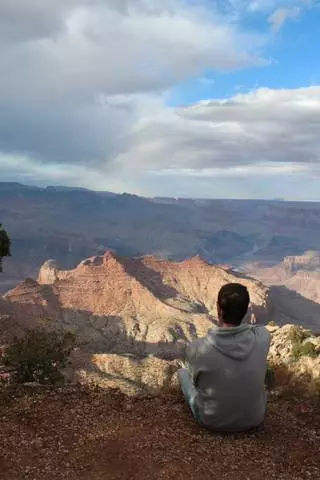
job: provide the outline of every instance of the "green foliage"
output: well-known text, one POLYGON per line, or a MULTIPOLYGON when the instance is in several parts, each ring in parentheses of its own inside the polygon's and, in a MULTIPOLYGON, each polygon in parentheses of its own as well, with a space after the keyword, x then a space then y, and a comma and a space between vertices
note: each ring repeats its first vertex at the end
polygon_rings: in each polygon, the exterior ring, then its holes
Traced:
POLYGON ((276 327, 277 325, 275 321, 273 320, 271 320, 268 324, 268 326, 272 327, 276 327))
POLYGON ((307 356, 312 358, 316 358, 318 355, 316 348, 314 344, 310 342, 308 342, 301 344, 297 343, 293 346, 292 355, 295 360, 297 360, 303 356, 307 356))
POLYGON ((310 337, 311 333, 310 332, 303 329, 302 327, 298 326, 294 326, 291 330, 289 334, 289 339, 293 345, 300 344, 307 338, 310 337))
POLYGON ((13 376, 13 381, 17 383, 36 382, 43 384, 54 384, 63 381, 64 378, 61 370, 67 366, 69 357, 75 345, 75 337, 72 333, 57 331, 46 331, 42 329, 30 330, 24 338, 15 338, 12 344, 6 350, 3 357, 3 364, 11 368, 15 369, 13 376))
POLYGON ((3 257, 11 256, 11 250, 10 252, 11 243, 10 239, 6 231, 2 226, 2 224, 0 224, 0 272, 2 272, 2 261, 3 257))
POLYGON ((289 335, 289 339, 292 344, 292 359, 297 360, 304 356, 307 356, 312 358, 316 358, 318 354, 315 345, 309 341, 305 342, 305 340, 311 336, 311 332, 305 330, 299 326, 294 326, 291 330, 289 335))

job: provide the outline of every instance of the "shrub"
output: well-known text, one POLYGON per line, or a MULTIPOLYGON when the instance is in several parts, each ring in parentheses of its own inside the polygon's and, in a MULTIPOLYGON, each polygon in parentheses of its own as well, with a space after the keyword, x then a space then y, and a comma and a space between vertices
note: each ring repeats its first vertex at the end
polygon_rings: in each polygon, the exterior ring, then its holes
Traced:
POLYGON ((2 261, 3 257, 6 257, 11 256, 11 250, 10 252, 11 243, 10 239, 5 229, 3 228, 1 222, 0 225, 0 273, 3 271, 2 266, 2 261))
POLYGON ((268 324, 268 326, 272 327, 276 327, 277 325, 275 321, 273 320, 271 320, 268 324))
POLYGON ((306 338, 310 337, 311 333, 311 332, 308 331, 299 326, 294 326, 290 331, 289 335, 289 339, 293 345, 297 344, 301 344, 306 338))
POLYGON ((75 337, 72 333, 57 331, 46 331, 42 329, 28 331, 25 337, 21 338, 15 338, 11 345, 6 350, 3 357, 3 364, 14 369, 12 380, 17 383, 36 382, 43 384, 52 384, 62 382, 64 378, 61 370, 67 366, 69 357, 75 345, 75 337))
POLYGON ((305 342, 307 343, 301 344, 297 343, 293 345, 292 354, 293 358, 297 360, 303 356, 307 356, 312 358, 316 358, 318 355, 316 348, 314 344, 310 342, 305 342))
POLYGON ((297 360, 304 356, 308 356, 312 358, 316 358, 318 354, 315 346, 312 342, 308 341, 304 343, 305 340, 311 336, 311 332, 305 330, 301 327, 295 325, 291 330, 289 335, 289 339, 292 344, 292 358, 297 360))

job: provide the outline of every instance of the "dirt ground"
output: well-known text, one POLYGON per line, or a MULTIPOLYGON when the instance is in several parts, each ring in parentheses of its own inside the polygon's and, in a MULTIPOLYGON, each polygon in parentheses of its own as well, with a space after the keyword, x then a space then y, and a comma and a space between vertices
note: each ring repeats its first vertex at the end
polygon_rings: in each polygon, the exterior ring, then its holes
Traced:
POLYGON ((202 430, 193 421, 180 396, 176 394, 151 398, 129 398, 117 392, 108 392, 77 387, 66 387, 53 390, 39 390, 32 388, 0 392, 0 478, 4 480, 61 480, 145 480, 154 479, 179 480, 206 479, 251 480, 297 480, 320 479, 320 408, 292 400, 271 399, 264 429, 250 434, 224 435, 212 434, 202 430))

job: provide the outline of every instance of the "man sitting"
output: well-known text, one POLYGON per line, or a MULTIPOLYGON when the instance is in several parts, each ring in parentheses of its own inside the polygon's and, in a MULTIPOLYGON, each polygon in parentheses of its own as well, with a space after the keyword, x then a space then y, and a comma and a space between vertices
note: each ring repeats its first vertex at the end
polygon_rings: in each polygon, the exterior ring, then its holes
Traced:
POLYGON ((203 426, 211 430, 228 432, 245 431, 258 426, 263 422, 266 409, 266 402, 265 377, 267 365, 267 357, 270 345, 270 334, 264 326, 246 324, 240 324, 247 313, 250 301, 249 294, 246 287, 240 284, 232 283, 221 288, 217 300, 218 327, 211 329, 206 337, 195 340, 187 347, 186 356, 186 368, 179 369, 179 378, 183 393, 187 402, 191 409, 196 420, 203 426))

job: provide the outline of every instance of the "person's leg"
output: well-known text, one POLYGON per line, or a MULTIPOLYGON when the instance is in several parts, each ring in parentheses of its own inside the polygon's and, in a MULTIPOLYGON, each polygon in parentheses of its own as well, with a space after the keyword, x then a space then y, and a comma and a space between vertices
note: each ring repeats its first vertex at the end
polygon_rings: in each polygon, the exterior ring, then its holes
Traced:
POLYGON ((197 419, 197 415, 195 409, 195 400, 197 393, 197 392, 194 386, 192 378, 189 372, 186 368, 181 368, 178 372, 178 376, 182 391, 183 395, 195 418, 197 419))

